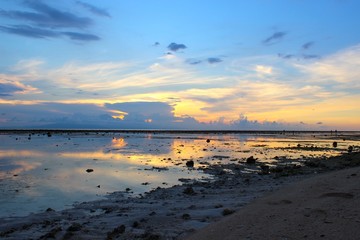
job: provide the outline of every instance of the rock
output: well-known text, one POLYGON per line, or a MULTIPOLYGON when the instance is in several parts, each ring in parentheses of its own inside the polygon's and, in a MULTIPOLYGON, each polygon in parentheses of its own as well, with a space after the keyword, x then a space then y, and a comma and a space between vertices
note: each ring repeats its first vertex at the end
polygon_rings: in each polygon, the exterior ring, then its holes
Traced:
POLYGON ((256 160, 253 156, 251 156, 246 159, 246 163, 251 164, 255 164, 256 160))
POLYGON ((47 212, 54 212, 55 210, 51 208, 47 208, 46 211, 47 212))
POLYGON ((229 215, 234 213, 236 211, 232 209, 225 208, 222 213, 223 216, 229 215))
POLYGON ((263 175, 269 174, 270 170, 270 167, 267 165, 262 165, 260 166, 261 168, 261 174, 265 174, 263 175))
POLYGON ((112 232, 108 232, 107 235, 107 239, 111 239, 115 238, 119 235, 124 233, 126 228, 125 225, 120 225, 119 227, 115 228, 114 228, 112 232))
POLYGON ((333 142, 333 147, 336 148, 337 146, 337 142, 333 142))
POLYGON ((182 215, 182 219, 187 220, 191 219, 190 215, 186 213, 182 215))
POLYGON ((89 173, 95 171, 92 169, 87 169, 86 172, 89 173))
POLYGON ((207 139, 206 142, 209 143, 210 143, 210 139, 207 139))
POLYGON ((348 148, 348 152, 351 153, 353 150, 353 146, 349 146, 348 148))
POLYGON ((186 166, 190 168, 194 167, 194 162, 195 161, 191 160, 186 162, 186 166))
POLYGON ((195 195, 196 193, 193 189, 192 187, 188 187, 184 189, 183 193, 189 195, 195 195))
POLYGON ((73 223, 72 225, 68 227, 67 231, 71 232, 80 231, 82 229, 82 225, 78 223, 73 223))

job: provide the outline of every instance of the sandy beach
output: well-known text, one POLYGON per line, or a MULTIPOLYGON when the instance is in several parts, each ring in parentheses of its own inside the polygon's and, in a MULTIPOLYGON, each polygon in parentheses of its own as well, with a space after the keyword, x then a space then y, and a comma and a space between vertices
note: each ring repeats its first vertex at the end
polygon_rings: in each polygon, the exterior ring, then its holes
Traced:
MULTIPOLYGON (((221 155, 215 152, 211 156, 216 162, 201 166, 201 161, 194 156, 195 167, 189 166, 190 171, 200 170, 213 178, 206 180, 197 180, 186 178, 180 179, 182 183, 168 188, 157 188, 137 196, 131 195, 129 191, 119 191, 109 194, 105 199, 82 202, 64 210, 56 210, 49 207, 45 211, 24 217, 5 217, 0 219, 0 239, 7 239, 270 239, 356 239, 359 222, 359 208, 357 203, 360 196, 358 185, 360 174, 360 154, 356 145, 351 153, 341 150, 342 154, 331 157, 303 157, 300 163, 283 157, 274 157, 275 163, 267 164, 251 157, 224 162, 220 159, 227 159, 226 152, 218 148, 221 145, 214 145, 214 151, 219 151, 221 155)), ((324 149, 312 146, 294 146, 281 149, 295 155, 295 150, 313 152, 324 149)), ((256 145, 262 151, 266 150, 264 145, 256 145)), ((228 147, 230 143, 226 141, 220 143, 228 147)), ((207 144, 204 139, 200 139, 202 150, 202 144, 207 144)), ((187 161, 181 160, 181 164, 191 164, 187 161)), ((158 172, 163 169, 155 168, 158 172)))
POLYGON ((360 207, 359 205, 360 193, 359 183, 360 179, 360 167, 354 168, 327 173, 304 180, 298 182, 285 187, 280 190, 260 198, 240 210, 236 213, 204 228, 198 231, 190 237, 185 239, 191 240, 220 239, 315 239, 359 239, 360 233, 360 207))

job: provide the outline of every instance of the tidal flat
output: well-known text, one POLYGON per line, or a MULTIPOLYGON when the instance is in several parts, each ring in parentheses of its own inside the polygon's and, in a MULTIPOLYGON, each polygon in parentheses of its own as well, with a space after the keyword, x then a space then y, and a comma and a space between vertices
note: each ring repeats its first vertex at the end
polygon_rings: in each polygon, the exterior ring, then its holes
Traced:
POLYGON ((246 204, 266 193, 303 178, 323 172, 360 165, 352 156, 358 154, 360 146, 360 132, 233 132, 215 131, 209 132, 193 131, 52 131, 48 131, 3 131, 0 135, 0 189, 1 193, 0 202, 1 212, 0 237, 11 239, 27 238, 42 239, 50 238, 61 239, 175 239, 184 237, 194 231, 235 212, 246 204))

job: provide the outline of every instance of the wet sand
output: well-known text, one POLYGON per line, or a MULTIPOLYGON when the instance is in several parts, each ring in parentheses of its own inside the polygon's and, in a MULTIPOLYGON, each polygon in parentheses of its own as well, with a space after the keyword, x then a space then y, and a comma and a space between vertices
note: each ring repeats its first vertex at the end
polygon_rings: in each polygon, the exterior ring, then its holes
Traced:
POLYGON ((182 239, 190 236, 190 239, 223 239, 225 231, 230 239, 269 239, 267 234, 275 234, 273 239, 297 239, 305 237, 310 239, 336 236, 329 233, 330 229, 339 229, 345 225, 350 229, 345 232, 350 232, 353 225, 346 221, 358 222, 359 218, 347 211, 348 207, 357 208, 358 190, 355 183, 360 175, 359 168, 352 168, 360 165, 360 155, 358 147, 353 152, 330 158, 307 158, 302 165, 287 163, 286 159, 281 160, 285 163, 270 167, 261 162, 245 160, 223 164, 210 164, 202 171, 213 176, 213 180, 201 181, 183 179, 183 184, 168 188, 159 188, 137 197, 132 196, 125 192, 116 192, 109 195, 107 199, 81 203, 68 210, 56 211, 50 208, 43 212, 23 217, 6 218, 0 219, 0 238, 5 239, 182 239), (239 235, 238 228, 247 229, 246 236, 239 235), (337 222, 336 217, 346 219, 341 223, 337 222), (307 233, 311 228, 316 229, 311 233, 307 233), (296 187, 291 184, 303 184, 296 187), (243 171, 250 168, 254 171, 243 171), (335 183, 327 182, 335 179, 335 183), (269 233, 268 229, 275 229, 269 233), (340 171, 345 168, 349 170, 340 171), (337 205, 330 202, 335 201, 337 205))
POLYGON ((198 231, 190 237, 185 239, 192 240, 219 239, 226 240, 249 239, 344 239, 352 240, 359 239, 360 233, 360 207, 359 203, 360 197, 360 167, 347 169, 319 175, 290 185, 280 190, 254 201, 231 216, 225 218, 218 222, 198 231))

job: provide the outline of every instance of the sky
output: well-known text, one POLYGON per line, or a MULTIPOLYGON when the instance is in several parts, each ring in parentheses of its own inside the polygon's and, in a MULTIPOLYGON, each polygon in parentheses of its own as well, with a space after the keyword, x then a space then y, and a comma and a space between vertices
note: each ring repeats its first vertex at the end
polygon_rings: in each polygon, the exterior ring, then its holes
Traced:
POLYGON ((354 0, 213 0, 201 1, 185 0, 179 1, 157 0, 148 1, 130 0, 115 1, 111 0, 0 0, 0 128, 66 128, 151 129, 268 130, 360 130, 360 16, 358 12, 360 1, 354 0))

